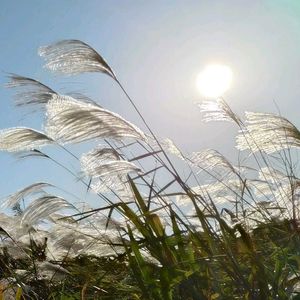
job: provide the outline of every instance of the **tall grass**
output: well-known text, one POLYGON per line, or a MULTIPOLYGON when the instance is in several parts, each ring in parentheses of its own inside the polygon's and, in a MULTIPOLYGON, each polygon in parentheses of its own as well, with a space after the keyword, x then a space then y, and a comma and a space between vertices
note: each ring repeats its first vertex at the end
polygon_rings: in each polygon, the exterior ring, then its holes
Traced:
MULTIPOLYGON (((104 203, 98 207, 90 207, 86 204, 71 202, 61 196, 62 189, 46 182, 36 182, 7 197, 2 204, 0 265, 2 273, 0 295, 4 300, 10 296, 17 299, 194 299, 297 299, 299 295, 299 192, 300 182, 297 176, 296 151, 300 144, 300 132, 291 122, 279 115, 260 113, 247 113, 244 119, 234 113, 223 99, 199 104, 204 121, 231 121, 239 131, 236 140, 240 153, 237 166, 215 150, 207 149, 190 154, 184 153, 169 139, 162 139, 154 132, 111 68, 95 50, 81 41, 67 40, 40 49, 39 54, 46 59, 46 67, 52 71, 67 74, 76 74, 84 72, 101 72, 111 77, 123 91, 145 126, 145 132, 119 115, 104 108, 94 101, 82 95, 63 95, 34 79, 11 74, 7 86, 16 90, 16 106, 45 110, 44 132, 21 126, 0 131, 0 150, 16 153, 23 159, 38 157, 49 160, 69 173, 87 192, 96 194, 104 203), (78 173, 46 152, 49 144, 56 146, 60 151, 76 160, 78 173), (88 142, 102 143, 78 158, 67 144, 88 142)), ((65 192, 70 187, 62 187, 65 192)))

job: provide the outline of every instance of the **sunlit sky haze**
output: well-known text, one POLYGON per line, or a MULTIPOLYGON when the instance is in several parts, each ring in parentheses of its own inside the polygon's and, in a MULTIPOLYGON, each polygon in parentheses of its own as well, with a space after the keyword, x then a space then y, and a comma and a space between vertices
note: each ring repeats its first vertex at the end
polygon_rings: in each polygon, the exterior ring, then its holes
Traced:
MULTIPOLYGON (((235 112, 242 115, 244 111, 276 112, 278 105, 282 115, 287 117, 299 127, 300 75, 300 1, 257 0, 251 1, 117 1, 77 0, 29 1, 1 0, 0 5, 0 69, 2 73, 0 77, 1 93, 0 128, 19 126, 29 126, 40 130, 43 119, 42 114, 27 114, 14 108, 12 98, 13 92, 3 88, 7 71, 38 79, 61 93, 76 91, 85 93, 104 107, 118 113, 143 129, 143 125, 116 84, 107 76, 100 74, 88 74, 71 77, 54 76, 42 68, 43 62, 37 54, 38 47, 63 39, 79 39, 89 44, 103 55, 127 90, 154 131, 158 135, 170 138, 185 151, 196 151, 207 148, 215 148, 230 158, 235 159, 234 138, 237 131, 232 124, 220 123, 215 124, 202 122, 198 107, 194 104, 205 99, 195 83, 199 74, 208 65, 215 63, 231 67, 232 73, 232 83, 223 96, 235 112)), ((17 162, 10 154, 0 153, 0 196, 4 196, 36 180, 42 180, 41 173, 55 182, 71 184, 73 180, 61 173, 57 173, 57 168, 44 162, 17 162)), ((75 163, 70 160, 71 168, 76 169, 75 163)))
POLYGON ((205 97, 215 99, 224 95, 224 94, 231 86, 232 81, 233 73, 230 67, 226 65, 216 64, 210 64, 205 67, 204 70, 199 73, 196 80, 196 84, 198 88, 200 93, 205 97))

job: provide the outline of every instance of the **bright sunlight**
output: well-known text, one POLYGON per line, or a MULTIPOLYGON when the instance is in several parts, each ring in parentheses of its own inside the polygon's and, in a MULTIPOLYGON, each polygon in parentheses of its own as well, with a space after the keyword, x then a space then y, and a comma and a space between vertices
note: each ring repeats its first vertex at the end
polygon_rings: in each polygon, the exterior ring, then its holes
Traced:
POLYGON ((225 65, 213 64, 214 65, 209 65, 197 76, 196 83, 199 90, 203 96, 210 98, 216 98, 222 96, 229 88, 231 84, 232 80, 232 71, 229 67, 225 65))

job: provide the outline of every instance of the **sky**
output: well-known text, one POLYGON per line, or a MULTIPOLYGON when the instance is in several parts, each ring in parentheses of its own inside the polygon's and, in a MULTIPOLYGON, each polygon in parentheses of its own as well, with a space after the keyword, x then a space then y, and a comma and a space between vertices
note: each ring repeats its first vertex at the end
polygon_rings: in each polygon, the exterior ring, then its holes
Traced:
MULTIPOLYGON (((233 84, 224 97, 234 111, 243 116, 244 111, 277 112, 279 108, 281 114, 300 127, 299 109, 300 93, 300 1, 257 1, 199 1, 142 1, 56 0, 48 1, 32 0, 28 1, 0 0, 0 128, 27 126, 42 129, 43 116, 39 114, 26 114, 13 106, 13 91, 5 89, 6 71, 37 79, 61 93, 73 91, 85 93, 104 107, 119 114, 144 129, 143 125, 116 84, 107 76, 100 74, 87 74, 71 77, 55 76, 43 68, 43 61, 37 54, 38 47, 64 39, 79 39, 89 44, 101 54, 113 69, 153 130, 157 135, 170 138, 183 150, 189 152, 210 148, 216 149, 234 161, 236 157, 234 137, 238 130, 230 123, 204 123, 196 103, 204 100, 195 86, 196 75, 209 63, 219 63, 229 65, 233 72, 233 84)), ((36 181, 46 180, 65 186, 74 186, 73 191, 82 197, 84 193, 67 174, 52 164, 41 161, 20 161, 10 154, 0 152, 0 198, 36 181)), ((63 156, 63 160, 76 170, 76 163, 63 156)))

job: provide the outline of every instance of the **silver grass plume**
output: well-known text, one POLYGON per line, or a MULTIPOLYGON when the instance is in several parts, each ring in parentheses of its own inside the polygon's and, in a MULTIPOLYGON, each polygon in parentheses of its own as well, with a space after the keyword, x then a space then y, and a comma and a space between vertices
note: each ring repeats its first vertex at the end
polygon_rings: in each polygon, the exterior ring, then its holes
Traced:
POLYGON ((88 163, 89 164, 93 163, 91 164, 100 163, 109 160, 120 160, 120 156, 118 152, 114 149, 110 148, 104 148, 100 146, 97 147, 82 155, 81 159, 81 163, 84 165, 88 163))
POLYGON ((256 199, 259 200, 262 198, 269 198, 274 195, 274 190, 276 189, 276 185, 275 185, 272 183, 264 180, 252 179, 247 181, 248 186, 251 186, 255 195, 256 199))
POLYGON ((31 231, 30 234, 28 232, 24 231, 23 230, 24 234, 19 237, 18 238, 18 242, 20 242, 26 245, 30 245, 30 241, 34 240, 36 243, 41 244, 44 242, 45 237, 48 237, 49 233, 47 230, 36 229, 38 230, 31 231))
POLYGON ((95 228, 105 228, 109 230, 115 230, 115 232, 119 232, 125 225, 126 227, 125 222, 121 222, 121 219, 117 220, 111 217, 109 218, 106 216, 99 213, 98 213, 91 215, 88 221, 89 221, 89 224, 93 224, 97 227, 95 228))
POLYGON ((37 274, 39 278, 45 279, 53 281, 60 281, 64 279, 66 275, 70 274, 70 272, 61 266, 47 261, 38 261, 35 265, 37 274))
POLYGON ((198 104, 199 107, 201 112, 204 113, 203 119, 205 122, 214 121, 228 121, 233 122, 240 126, 242 122, 238 116, 234 113, 226 102, 221 98, 220 98, 216 100, 208 100, 198 104))
POLYGON ((293 178, 290 178, 285 174, 280 171, 275 169, 269 166, 267 167, 262 167, 258 172, 258 179, 248 179, 248 183, 252 188, 254 192, 257 199, 266 198, 275 202, 279 195, 281 194, 281 197, 285 197, 288 199, 287 195, 285 194, 286 190, 285 186, 290 184, 293 178))
POLYGON ((9 76, 10 80, 6 85, 6 87, 11 88, 15 88, 19 91, 15 94, 15 98, 16 106, 28 106, 26 105, 35 106, 39 106, 44 107, 56 92, 47 86, 40 82, 34 79, 21 76, 19 75, 13 74, 9 76))
MULTIPOLYGON (((55 253, 58 248, 60 253, 64 253, 64 256, 72 257, 85 254, 90 255, 102 256, 113 255, 116 248, 112 249, 110 245, 113 243, 120 243, 119 231, 115 230, 102 230, 97 227, 86 224, 77 224, 69 225, 65 224, 61 225, 55 226, 51 233, 51 243, 52 244, 48 243, 51 249, 52 247, 55 253)), ((122 249, 123 251, 122 247, 117 247, 121 253, 122 249)))
POLYGON ((119 200, 120 198, 124 201, 126 201, 125 199, 131 200, 132 193, 128 185, 127 171, 126 171, 122 174, 110 174, 106 176, 99 177, 93 177, 93 181, 91 184, 91 190, 95 193, 110 193, 113 191, 114 195, 118 195, 119 200))
MULTIPOLYGON (((53 95, 59 95, 54 90, 42 83, 34 79, 21 76, 19 75, 13 74, 8 76, 10 80, 5 86, 8 88, 15 88, 19 91, 15 94, 16 106, 39 106, 42 108, 44 108, 48 102, 48 101, 52 99, 53 95)), ((100 106, 96 102, 87 96, 81 93, 77 92, 73 92, 66 94, 72 97, 83 102, 94 104, 100 106)))
POLYGON ((0 131, 0 150, 5 151, 11 152, 26 151, 32 150, 52 143, 54 142, 52 139, 43 133, 30 128, 22 127, 17 127, 13 128, 5 129, 0 131))
POLYGON ((37 182, 39 183, 35 183, 26 187, 7 197, 5 201, 2 203, 1 207, 6 208, 11 208, 15 206, 17 204, 23 199, 29 195, 35 194, 37 193, 44 192, 43 188, 52 186, 51 184, 43 182, 37 182))
POLYGON ((53 271, 53 273, 57 273, 55 272, 66 274, 71 274, 66 269, 59 265, 55 264, 53 264, 47 261, 42 261, 44 262, 38 262, 37 266, 40 272, 41 271, 53 271))
POLYGON ((246 127, 240 132, 236 138, 237 145, 237 149, 242 150, 250 150, 253 152, 262 151, 268 154, 292 147, 300 147, 300 132, 290 121, 280 116, 268 113, 262 113, 246 112, 246 127))
POLYGON ((60 197, 50 195, 46 195, 39 198, 30 203, 30 204, 24 211, 22 215, 21 222, 21 226, 27 226, 29 227, 35 224, 40 220, 46 218, 53 213, 58 211, 64 208, 73 208, 73 207, 69 202, 64 199, 60 197))
POLYGON ((144 140, 146 135, 138 128, 118 115, 114 113, 102 108, 95 104, 87 103, 76 100, 69 96, 64 96, 54 95, 47 105, 47 119, 45 128, 48 135, 55 140, 64 143, 76 143, 97 138, 108 138, 119 139, 127 137, 144 140))
POLYGON ((236 195, 240 195, 240 194, 243 189, 243 185, 240 180, 236 179, 231 179, 229 178, 223 182, 216 181, 216 182, 211 183, 204 186, 206 191, 211 195, 213 195, 217 197, 220 197, 233 194, 236 195))
MULTIPOLYGON (((48 216, 50 217, 46 218, 51 222, 57 224, 69 224, 74 223, 77 221, 71 216, 67 215, 64 213, 59 213, 55 212, 48 216)), ((88 210, 92 210, 92 208, 91 208, 88 210)))
POLYGON ((220 170, 227 172, 231 172, 235 174, 237 174, 237 170, 236 169, 222 154, 215 150, 211 149, 206 149, 199 152, 194 152, 189 158, 189 160, 192 166, 197 166, 205 170, 214 170, 217 168, 220 170))
POLYGON ((120 157, 116 150, 108 148, 102 148, 98 147, 82 155, 80 160, 82 169, 84 173, 88 176, 95 177, 100 177, 110 175, 115 175, 120 176, 126 174, 130 172, 140 172, 141 170, 134 164, 130 162, 124 160, 120 160, 120 157))
POLYGON ((110 161, 102 163, 87 163, 89 162, 82 163, 82 169, 85 173, 88 176, 99 177, 103 176, 107 176, 111 174, 116 174, 120 175, 122 174, 126 174, 130 172, 139 172, 141 171, 137 166, 132 163, 131 162, 118 160, 119 161, 110 161))
POLYGON ((40 47, 38 52, 40 56, 46 60, 46 64, 45 67, 55 72, 66 74, 76 74, 88 72, 101 72, 106 74, 115 79, 117 79, 113 71, 100 54, 99 54, 91 47, 85 43, 81 41, 77 40, 63 40, 48 46, 40 47))
POLYGON ((157 151, 161 149, 160 147, 161 146, 165 151, 176 156, 182 160, 186 159, 185 158, 182 152, 175 144, 172 140, 168 138, 156 137, 158 139, 154 139, 152 135, 146 134, 147 139, 147 143, 153 150, 157 151), (157 140, 159 141, 160 146, 158 145, 157 140))
POLYGON ((96 105, 99 107, 101 107, 98 103, 86 95, 79 92, 69 92, 71 93, 67 93, 66 95, 71 97, 79 101, 80 101, 96 105))
POLYGON ((300 197, 300 192, 299 194, 300 188, 300 179, 294 176, 284 176, 281 172, 277 171, 278 176, 282 176, 281 178, 277 177, 276 179, 275 175, 273 179, 274 191, 274 198, 276 202, 282 205, 285 204, 286 207, 290 207, 289 211, 292 211, 292 208, 293 202, 297 201, 298 203, 296 205, 298 208, 300 197))
POLYGON ((91 187, 94 192, 109 192, 112 190, 118 194, 123 194, 128 190, 126 189, 127 183, 127 174, 133 172, 142 172, 137 166, 130 162, 123 160, 121 160, 119 155, 116 150, 109 148, 104 148, 98 147, 82 155, 80 160, 81 164, 81 168, 85 175, 90 177, 94 180, 91 187))
POLYGON ((164 149, 168 152, 178 157, 183 160, 184 158, 181 151, 179 149, 174 143, 171 139, 167 138, 163 140, 162 140, 161 144, 164 149))
POLYGON ((260 180, 265 180, 271 183, 276 183, 283 180, 285 181, 289 179, 288 178, 287 175, 282 172, 271 167, 262 167, 259 171, 258 175, 260 180))
MULTIPOLYGON (((221 182, 217 181, 207 184, 191 187, 191 190, 195 196, 200 196, 207 201, 208 205, 211 197, 213 199, 215 204, 222 204, 226 203, 227 204, 231 202, 236 202, 236 197, 240 197, 243 189, 242 185, 240 180, 231 179, 227 179, 221 182)), ((176 202, 180 205, 192 204, 191 203, 190 197, 184 194, 176 197, 176 202)))
POLYGON ((2 213, 0 213, 0 227, 5 231, 14 239, 16 239, 23 235, 25 233, 23 229, 18 226, 18 225, 20 222, 20 216, 10 216, 6 214, 2 213))

